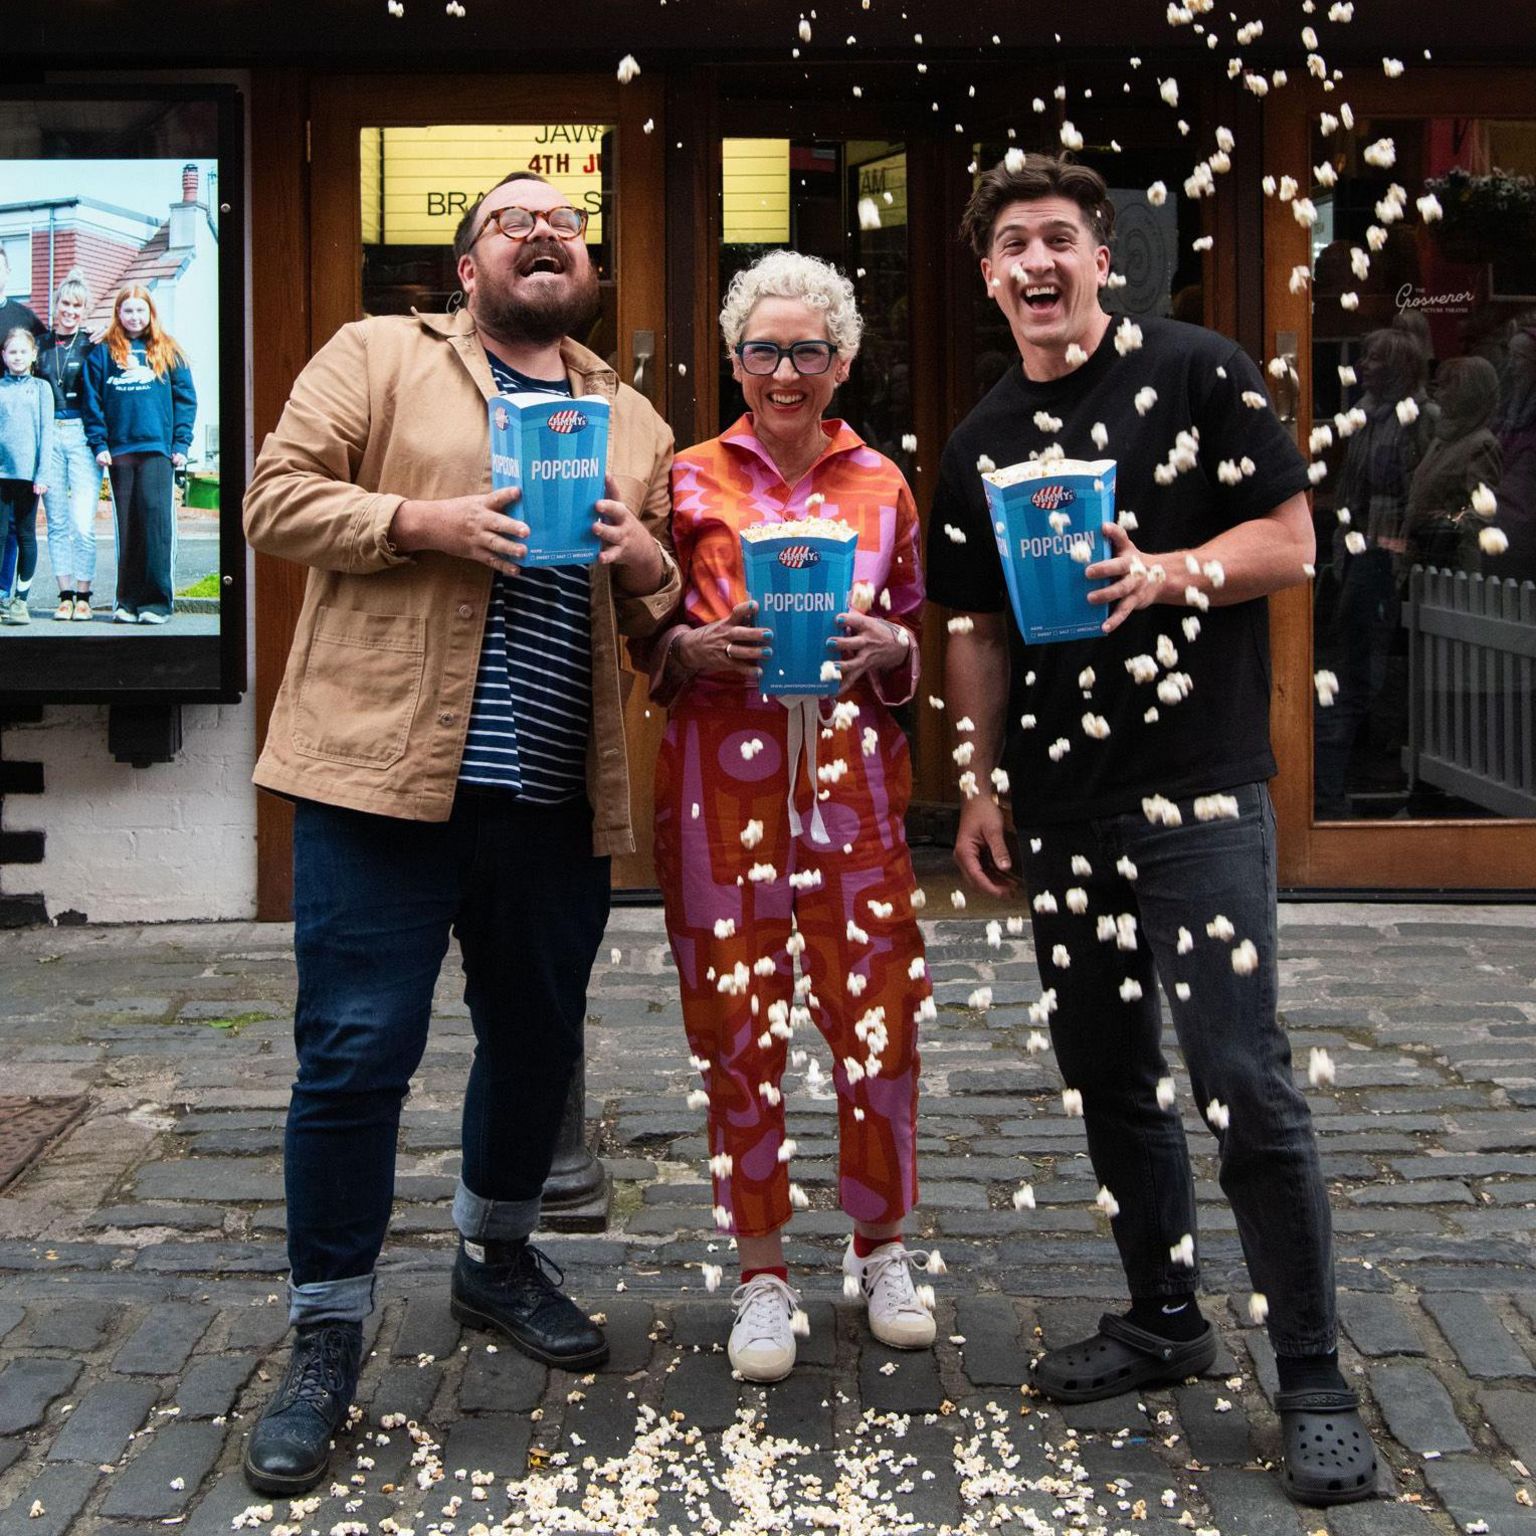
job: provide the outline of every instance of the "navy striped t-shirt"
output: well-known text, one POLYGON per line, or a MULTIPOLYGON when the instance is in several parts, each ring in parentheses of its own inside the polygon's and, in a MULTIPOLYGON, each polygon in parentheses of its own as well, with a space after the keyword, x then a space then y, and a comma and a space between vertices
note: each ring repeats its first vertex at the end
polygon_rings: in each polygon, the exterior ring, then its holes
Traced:
MULTIPOLYGON (((506 789, 525 801, 540 804, 562 803, 585 793, 585 764, 592 705, 589 572, 585 567, 526 568, 515 577, 494 574, 459 782, 506 789)), ((497 388, 503 393, 533 392, 570 396, 567 381, 539 380, 517 373, 492 355, 490 361, 497 388)))

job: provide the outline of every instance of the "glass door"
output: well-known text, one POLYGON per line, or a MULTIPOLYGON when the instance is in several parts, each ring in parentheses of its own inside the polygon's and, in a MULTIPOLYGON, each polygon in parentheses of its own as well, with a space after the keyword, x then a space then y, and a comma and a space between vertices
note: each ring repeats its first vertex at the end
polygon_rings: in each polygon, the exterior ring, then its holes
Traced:
POLYGON ((1352 100, 1353 132, 1344 125, 1340 104, 1320 95, 1286 131, 1266 220, 1286 253, 1284 298, 1272 291, 1272 309, 1290 317, 1275 327, 1274 355, 1288 362, 1280 392, 1314 464, 1317 571, 1282 658, 1289 880, 1328 886, 1524 887, 1536 872, 1536 369, 1536 118, 1517 92, 1479 91, 1477 115, 1421 79, 1411 98, 1383 89, 1352 100))
MULTIPOLYGON (((658 403, 665 370, 663 192, 661 91, 642 80, 623 88, 611 77, 549 79, 460 76, 333 79, 317 97, 311 124, 310 350, 314 351, 342 325, 365 315, 451 309, 459 300, 451 243, 459 218, 491 186, 514 169, 533 169, 591 214, 586 238, 600 284, 601 312, 583 343, 611 363, 622 377, 658 403)), ((644 688, 629 686, 626 707, 632 810, 639 851, 614 861, 614 884, 622 889, 654 887, 650 850, 652 770, 663 718, 648 707, 644 688)))

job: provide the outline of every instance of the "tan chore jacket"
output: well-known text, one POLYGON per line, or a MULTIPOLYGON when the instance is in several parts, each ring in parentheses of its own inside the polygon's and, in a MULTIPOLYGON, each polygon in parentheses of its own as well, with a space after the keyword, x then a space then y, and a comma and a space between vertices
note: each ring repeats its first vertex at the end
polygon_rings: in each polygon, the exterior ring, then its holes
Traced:
MULTIPOLYGON (((244 505, 245 533, 255 549, 309 566, 303 607, 254 781, 282 794, 413 820, 443 821, 450 815, 465 740, 492 579, 490 567, 436 552, 398 553, 386 536, 401 501, 447 499, 491 488, 486 400, 496 394, 487 356, 468 314, 376 317, 343 327, 304 368, 275 431, 261 449, 244 505)), ((664 547, 667 574, 659 591, 648 597, 627 597, 613 586, 610 566, 591 567, 593 721, 586 760, 597 854, 629 852, 634 846, 622 721, 623 697, 633 677, 620 671, 617 635, 643 636, 660 627, 678 603, 680 584, 668 533, 672 433, 650 405, 592 353, 568 341, 561 352, 574 395, 600 394, 612 402, 608 466, 622 498, 664 547)))

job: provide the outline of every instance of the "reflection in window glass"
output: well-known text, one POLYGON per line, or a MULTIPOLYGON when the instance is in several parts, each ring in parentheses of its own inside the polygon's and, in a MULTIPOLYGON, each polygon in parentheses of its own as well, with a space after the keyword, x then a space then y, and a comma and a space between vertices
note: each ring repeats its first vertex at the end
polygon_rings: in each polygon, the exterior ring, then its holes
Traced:
MULTIPOLYGON (((722 146, 723 241, 720 256, 721 297, 733 276, 769 250, 786 247, 830 261, 853 280, 864 325, 860 354, 849 379, 834 398, 832 410, 912 477, 912 455, 902 448, 902 437, 913 430, 910 368, 906 158, 901 144, 871 140, 793 141, 778 139, 729 139, 722 146)), ((746 407, 722 349, 718 385, 721 428, 735 420, 746 407)))
POLYGON ((1312 159, 1324 172, 1311 194, 1320 214, 1313 231, 1313 456, 1329 466, 1314 498, 1319 543, 1314 608, 1314 666, 1337 677, 1336 699, 1315 713, 1315 810, 1319 819, 1536 815, 1530 716, 1531 660, 1519 655, 1536 624, 1536 558, 1536 123, 1398 118, 1367 123, 1349 142, 1318 136, 1312 159), (1391 140, 1391 164, 1381 148, 1367 162, 1363 148, 1391 140))
POLYGON ((362 304, 364 314, 441 312, 457 305, 460 289, 452 247, 458 223, 489 189, 514 172, 527 171, 543 177, 590 215, 585 238, 600 285, 602 312, 583 342, 611 363, 617 356, 617 311, 612 256, 612 128, 596 124, 473 125, 365 127, 360 132, 360 206, 362 241, 362 304))

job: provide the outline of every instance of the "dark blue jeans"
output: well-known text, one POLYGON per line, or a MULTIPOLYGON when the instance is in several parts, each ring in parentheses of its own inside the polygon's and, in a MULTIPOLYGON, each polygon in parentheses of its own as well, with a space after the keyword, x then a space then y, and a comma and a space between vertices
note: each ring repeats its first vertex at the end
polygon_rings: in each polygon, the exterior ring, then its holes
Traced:
POLYGON ((609 860, 591 852, 591 812, 584 799, 557 807, 524 805, 505 792, 460 791, 447 823, 410 822, 300 800, 294 830, 297 1076, 288 1112, 285 1157, 292 1321, 365 1317, 372 1304, 373 1272, 390 1216, 400 1109, 426 1045, 433 994, 451 933, 460 941, 475 1045, 462 1114, 463 1171, 453 1216, 467 1238, 507 1240, 533 1231, 574 1067, 581 1056, 587 984, 609 911, 609 860))
POLYGON ((1051 1023, 1052 1044, 1066 1085, 1081 1090, 1092 1168, 1120 1205, 1112 1227, 1133 1297, 1196 1291, 1199 1271, 1170 1259, 1170 1250, 1197 1227, 1193 1178, 1178 1105, 1165 1111, 1157 1101, 1158 1080, 1167 1076, 1156 982, 1165 987, 1190 1080, 1187 1090, 1203 1118, 1214 1099, 1230 1111, 1228 1129, 1216 1129, 1221 1185, 1231 1204, 1253 1286, 1268 1297, 1270 1337, 1277 1354, 1321 1355, 1335 1348, 1336 1320, 1331 1217, 1308 1106, 1292 1079, 1290 1045, 1276 1017, 1277 935, 1274 813, 1263 784, 1236 788, 1239 817, 1199 822, 1190 801, 1181 801, 1182 826, 1153 825, 1140 813, 1019 830, 1030 893, 1052 893, 1059 910, 1032 916, 1041 979, 1059 998, 1051 1023), (1098 937, 1099 918, 1137 920, 1134 949, 1098 937), (1258 963, 1249 975, 1234 970, 1231 957, 1244 939, 1252 940, 1258 963), (1088 894, 1085 914, 1070 912, 1066 893, 1076 886, 1088 894), (1236 930, 1230 942, 1207 931, 1219 916, 1236 930), (1073 872, 1073 855, 1089 860, 1091 876, 1073 872), (1052 958, 1055 945, 1065 946, 1070 964, 1064 968, 1052 958), (1122 856, 1135 864, 1134 880, 1116 870, 1122 856), (1130 978, 1141 994, 1127 1001, 1121 989, 1130 978))

